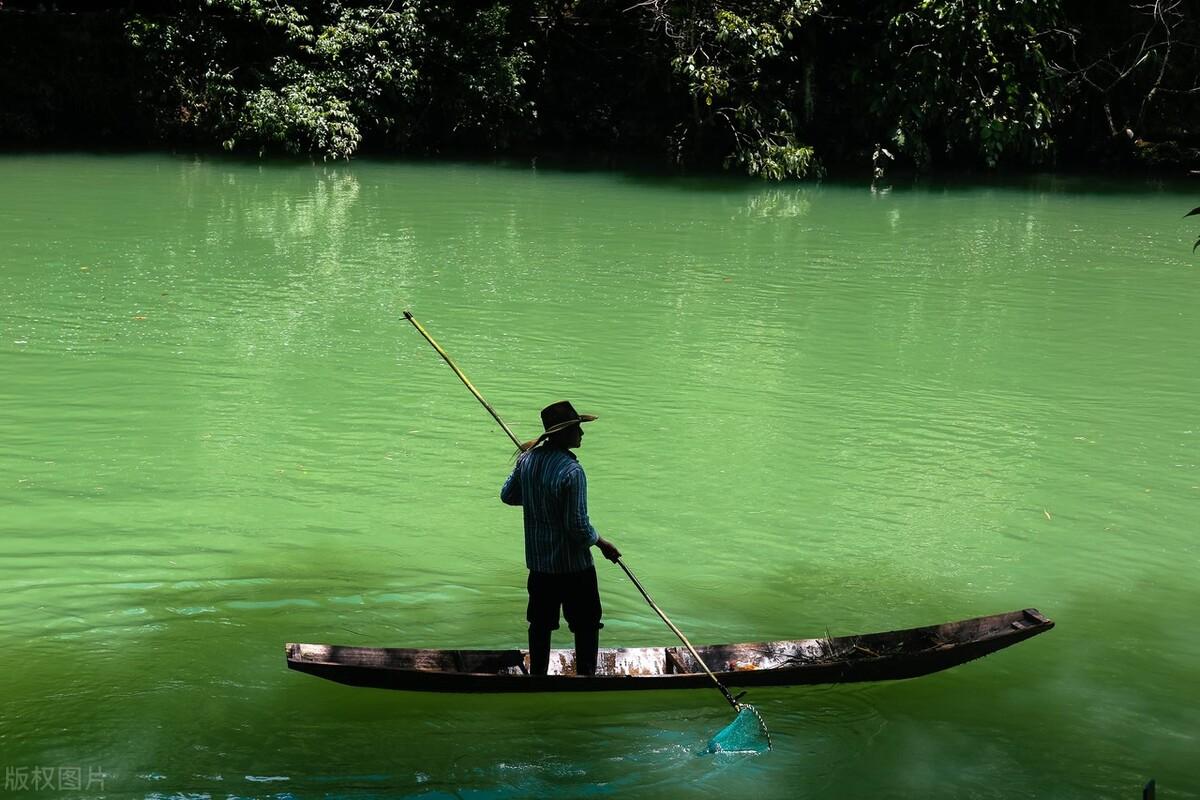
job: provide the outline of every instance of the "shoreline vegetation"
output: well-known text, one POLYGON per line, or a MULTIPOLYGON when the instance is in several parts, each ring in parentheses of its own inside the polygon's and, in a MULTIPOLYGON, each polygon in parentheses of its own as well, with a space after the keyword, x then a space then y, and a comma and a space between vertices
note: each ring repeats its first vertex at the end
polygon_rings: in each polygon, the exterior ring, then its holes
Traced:
POLYGON ((836 174, 944 173, 1019 174, 1034 171, 1150 171, 1185 176, 1200 171, 1200 18, 1192 0, 1084 3, 1073 0, 885 0, 744 0, 655 0, 615 4, 589 0, 526 0, 515 2, 213 0, 31 3, 0 1, 0 145, 7 149, 79 148, 217 150, 252 158, 287 156, 333 160, 372 156, 533 159, 582 167, 639 163, 692 174, 721 170, 776 180, 836 174))

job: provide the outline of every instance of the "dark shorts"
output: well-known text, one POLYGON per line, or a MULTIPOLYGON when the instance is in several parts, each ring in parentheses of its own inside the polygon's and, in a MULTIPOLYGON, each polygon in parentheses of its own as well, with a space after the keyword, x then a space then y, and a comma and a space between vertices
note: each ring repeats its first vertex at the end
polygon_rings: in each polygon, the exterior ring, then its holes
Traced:
POLYGON ((599 597, 596 572, 594 566, 585 570, 571 573, 549 573, 530 571, 527 585, 529 597, 527 609, 527 619, 531 628, 543 630, 555 630, 559 628, 560 607, 571 631, 575 632, 601 629, 602 610, 599 597))

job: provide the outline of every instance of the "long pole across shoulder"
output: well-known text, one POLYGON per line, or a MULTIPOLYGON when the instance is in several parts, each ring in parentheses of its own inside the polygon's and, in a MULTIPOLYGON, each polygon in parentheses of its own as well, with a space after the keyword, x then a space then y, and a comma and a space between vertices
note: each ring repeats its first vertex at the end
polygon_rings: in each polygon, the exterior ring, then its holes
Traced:
POLYGON ((409 311, 405 310, 403 315, 427 341, 450 367, 462 382, 497 422, 519 450, 523 450, 524 446, 502 419, 445 351, 428 333, 409 311))

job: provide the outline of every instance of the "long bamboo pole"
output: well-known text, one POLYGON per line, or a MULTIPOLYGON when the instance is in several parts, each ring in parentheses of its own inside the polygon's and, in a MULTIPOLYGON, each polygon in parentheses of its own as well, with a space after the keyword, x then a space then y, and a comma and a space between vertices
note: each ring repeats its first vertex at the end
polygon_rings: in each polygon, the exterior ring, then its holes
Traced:
POLYGON ((403 315, 437 352, 450 367, 462 382, 497 422, 519 450, 523 450, 524 446, 502 419, 445 351, 428 333, 409 311, 405 310, 403 315))
POLYGON ((622 568, 651 607, 685 645, 697 663, 712 680, 730 704, 736 710, 740 710, 742 706, 737 700, 712 672, 686 637, 657 605, 633 573, 619 557, 615 562, 622 568))

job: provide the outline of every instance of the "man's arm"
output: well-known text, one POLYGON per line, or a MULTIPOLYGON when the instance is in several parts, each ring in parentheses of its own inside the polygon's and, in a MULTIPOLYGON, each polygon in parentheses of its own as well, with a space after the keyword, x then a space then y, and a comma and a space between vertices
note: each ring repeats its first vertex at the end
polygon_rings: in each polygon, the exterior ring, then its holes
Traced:
POLYGON ((568 480, 566 490, 566 527, 569 535, 585 546, 595 545, 608 560, 615 562, 621 557, 620 551, 609 541, 599 536, 590 522, 587 512, 586 489, 586 479, 583 470, 574 470, 568 480))
POLYGON ((520 465, 518 464, 505 482, 500 493, 500 499, 506 504, 516 506, 523 505, 519 473, 520 471, 520 465))
POLYGON ((588 547, 598 542, 599 536, 590 522, 587 511, 587 496, 586 478, 582 469, 575 468, 566 476, 563 486, 563 502, 564 526, 567 536, 579 546, 588 547))

